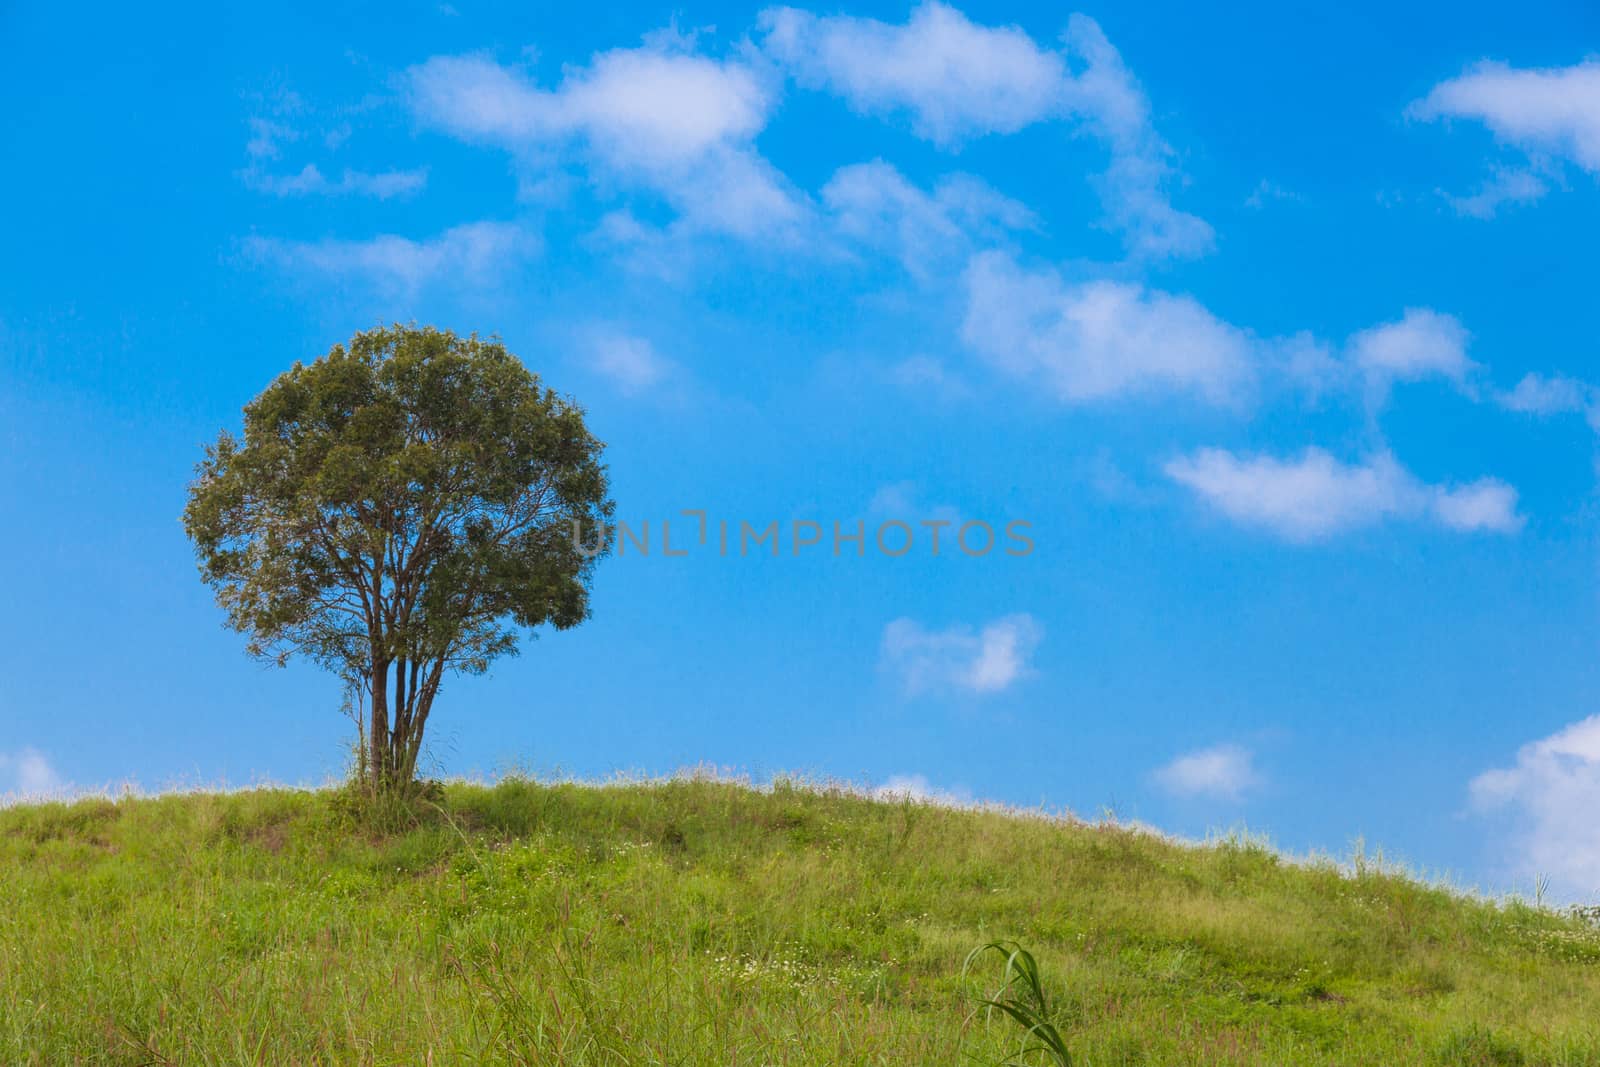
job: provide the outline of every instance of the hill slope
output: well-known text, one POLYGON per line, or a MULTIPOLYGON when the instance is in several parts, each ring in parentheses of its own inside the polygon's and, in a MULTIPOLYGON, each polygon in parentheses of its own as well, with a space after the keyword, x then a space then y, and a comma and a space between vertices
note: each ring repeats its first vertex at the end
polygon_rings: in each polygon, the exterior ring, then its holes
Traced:
POLYGON ((0 1063, 221 1063, 910 1064, 993 1063, 1019 1047, 1017 1028, 973 1015, 974 997, 995 986, 993 962, 962 977, 966 953, 991 938, 1017 938, 1036 953, 1077 1064, 1600 1064, 1600 932, 1543 911, 1475 902, 1380 871, 1296 866, 1246 842, 1187 848, 1124 829, 866 799, 848 793, 688 780, 633 786, 450 785, 436 817, 406 832, 377 835, 346 815, 336 793, 274 790, 16 807, 0 814, 0 1063))

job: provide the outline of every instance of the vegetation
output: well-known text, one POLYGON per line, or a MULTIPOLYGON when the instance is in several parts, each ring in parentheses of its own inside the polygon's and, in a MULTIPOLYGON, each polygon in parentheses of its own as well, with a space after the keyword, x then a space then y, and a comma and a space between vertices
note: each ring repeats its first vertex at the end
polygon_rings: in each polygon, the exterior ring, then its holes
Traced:
POLYGON ((980 1000, 981 1007, 999 1012, 1016 1022, 1031 1041, 1020 1049, 1017 1058, 1006 1061, 1006 1067, 1021 1067, 1021 1060, 1034 1053, 1043 1055, 1053 1067, 1071 1067, 1072 1058, 1065 1039, 1051 1019, 1053 1014, 1036 958, 1016 941, 997 940, 979 947, 968 956, 965 967, 969 969, 976 960, 991 952, 1000 955, 1004 960, 1001 985, 994 995, 980 1000))
POLYGON ((1245 838, 1189 848, 1123 827, 872 800, 846 791, 688 780, 607 787, 533 783, 450 784, 410 810, 376 809, 356 791, 260 791, 34 805, 0 812, 0 1063, 713 1064, 1043 1064, 1583 1065, 1600 1062, 1600 932, 1579 919, 1513 902, 1479 902, 1363 862, 1293 864, 1245 838), (1032 1036, 984 999, 1024 1010, 1032 1036), (976 946, 1013 937, 1023 944, 985 950, 964 967, 976 946), (1056 1035, 1062 1048, 1023 1054, 1056 1035))
POLYGON ((610 540, 605 524, 612 512, 599 442, 587 431, 580 410, 548 389, 500 344, 432 329, 396 326, 363 332, 308 365, 296 363, 245 408, 242 440, 224 431, 200 464, 183 518, 202 568, 233 628, 247 635, 251 653, 281 662, 298 653, 338 673, 351 688, 365 779, 381 790, 410 786, 434 698, 447 671, 483 672, 495 657, 516 651, 518 629, 575 626, 587 616, 590 572, 610 540))

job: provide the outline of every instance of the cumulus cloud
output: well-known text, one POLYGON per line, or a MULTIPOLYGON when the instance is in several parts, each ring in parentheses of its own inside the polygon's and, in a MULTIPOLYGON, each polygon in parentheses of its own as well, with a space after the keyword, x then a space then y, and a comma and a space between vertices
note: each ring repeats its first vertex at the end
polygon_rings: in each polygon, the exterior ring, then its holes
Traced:
MULTIPOLYGON (((1008 133, 1039 121, 1064 120, 1099 137, 1110 148, 1111 165, 1097 180, 1108 220, 1138 256, 1197 255, 1213 243, 1210 225, 1172 207, 1165 188, 1172 176, 1171 149, 1154 131, 1143 91, 1093 20, 1073 15, 1058 50, 1041 47, 1019 28, 979 26, 950 6, 931 1, 900 25, 849 17, 820 17, 788 7, 763 13, 761 50, 720 60, 697 52, 693 41, 674 34, 654 35, 641 47, 598 52, 586 66, 569 67, 556 85, 541 85, 524 72, 481 54, 435 56, 409 70, 405 79, 412 110, 423 124, 468 141, 497 146, 513 154, 529 185, 544 187, 564 166, 578 162, 603 194, 641 192, 661 199, 677 213, 675 233, 710 232, 746 240, 816 243, 815 204, 762 156, 754 144, 771 117, 780 87, 771 76, 774 62, 804 84, 832 90, 864 114, 910 114, 915 132, 947 148, 984 133, 1008 133)), ((914 188, 885 163, 843 169, 823 192, 846 232, 883 244, 910 264, 956 231, 1032 224, 1026 209, 964 175, 946 180, 929 194, 914 188)), ((607 236, 647 247, 656 235, 630 212, 603 228, 607 236)), ((286 190, 319 182, 309 175, 272 180, 286 190)))
POLYGON ((271 175, 254 168, 242 172, 245 184, 256 191, 279 197, 297 197, 317 195, 336 196, 369 196, 382 200, 410 196, 420 191, 426 184, 428 172, 426 168, 412 170, 369 173, 346 168, 337 181, 330 180, 313 164, 309 164, 293 175, 271 175))
POLYGON ((1518 69, 1503 63, 1485 61, 1435 86, 1426 97, 1410 106, 1409 115, 1422 120, 1464 120, 1482 123, 1499 142, 1521 152, 1523 166, 1494 165, 1489 176, 1475 192, 1460 196, 1442 193, 1446 201, 1461 215, 1485 219, 1493 217, 1503 205, 1531 203, 1547 195, 1550 180, 1561 181, 1568 162, 1593 175, 1600 175, 1600 59, 1591 58, 1568 67, 1518 69))
POLYGON ((1393 383, 1419 380, 1430 377, 1442 377, 1464 388, 1477 365, 1465 355, 1470 336, 1460 322, 1452 316, 1423 308, 1409 308, 1399 321, 1382 324, 1354 334, 1347 343, 1349 359, 1381 397, 1393 383))
POLYGON ((808 208, 787 182, 754 148, 754 137, 766 126, 774 96, 753 67, 736 60, 720 61, 688 52, 680 38, 658 38, 639 48, 598 53, 586 67, 569 68, 556 88, 543 89, 519 72, 482 55, 437 56, 409 70, 407 77, 412 108, 423 123, 461 138, 497 146, 515 154, 526 168, 550 168, 569 150, 579 153, 602 183, 649 192, 665 200, 690 227, 747 238, 775 235, 795 227, 808 208))
POLYGON ((1497 394, 1496 401, 1506 410, 1538 416, 1569 414, 1583 414, 1592 428, 1600 432, 1600 389, 1590 383, 1562 375, 1544 375, 1529 373, 1522 378, 1512 390, 1497 394))
POLYGON ((1138 284, 1114 281, 1067 282, 1055 270, 1027 270, 1005 253, 987 252, 973 258, 966 271, 967 306, 961 334, 966 344, 1002 371, 1036 382, 1067 402, 1086 402, 1128 394, 1163 390, 1193 393, 1212 403, 1235 402, 1251 378, 1255 343, 1246 333, 1219 319, 1190 297, 1149 290, 1138 284))
POLYGON ((886 626, 881 645, 881 663, 897 678, 907 695, 936 692, 999 693, 1031 673, 1030 659, 1043 638, 1043 629, 1031 615, 1023 613, 999 618, 978 629, 959 624, 942 630, 931 630, 908 618, 897 619, 886 626))
POLYGON ((1600 822, 1594 815, 1600 808, 1600 714, 1579 721, 1543 739, 1521 746, 1513 765, 1484 772, 1470 782, 1470 797, 1479 812, 1507 816, 1511 824, 1503 840, 1506 864, 1520 877, 1551 876, 1560 895, 1591 897, 1600 892, 1600 822))
POLYGON ((1567 159, 1591 173, 1600 173, 1600 59, 1590 59, 1570 67, 1519 69, 1497 62, 1482 62, 1457 77, 1438 84, 1409 110, 1418 119, 1466 119, 1481 122, 1500 140, 1534 154, 1567 159))
POLYGON ((1339 348, 1303 338, 1299 342, 1310 347, 1296 356, 1294 343, 1286 343, 1282 350, 1290 355, 1281 365, 1291 378, 1316 391, 1331 389, 1364 389, 1367 403, 1377 408, 1386 403, 1395 385, 1434 379, 1445 381, 1472 398, 1477 398, 1475 379, 1483 368, 1467 355, 1472 335, 1455 316, 1428 308, 1406 308, 1398 320, 1380 323, 1351 334, 1339 348))
POLYGON ((66 783, 44 755, 34 748, 25 747, 13 752, 0 752, 0 796, 35 797, 54 795, 66 789, 66 783))
POLYGON ((905 26, 849 16, 821 17, 793 8, 770 9, 761 16, 766 51, 788 67, 803 86, 831 89, 862 113, 884 115, 908 112, 918 135, 946 146, 986 133, 1008 133, 1062 113, 1067 103, 1062 97, 1070 77, 1063 57, 1037 46, 1026 32, 1016 27, 990 28, 976 25, 955 9, 937 2, 916 7, 905 26))
POLYGON ((440 282, 491 284, 504 269, 537 253, 540 244, 537 236, 512 223, 486 221, 456 226, 432 238, 420 241, 392 234, 357 240, 327 239, 315 241, 296 241, 255 236, 243 242, 246 255, 297 274, 362 280, 385 292, 411 296, 427 285, 440 282))
POLYGON ((597 327, 590 331, 586 339, 589 353, 589 365, 596 371, 613 382, 624 395, 634 395, 651 390, 668 380, 678 368, 660 355, 650 341, 609 327, 597 327))
POLYGON ((842 236, 898 258, 911 274, 925 278, 938 265, 963 252, 975 237, 998 237, 1011 231, 1033 228, 1035 217, 1024 205, 1001 194, 980 179, 962 174, 945 176, 928 192, 908 181, 896 168, 882 160, 840 168, 821 191, 821 197, 842 236))
POLYGON ((1261 780, 1254 767, 1252 751, 1234 744, 1221 744, 1182 755, 1155 771, 1152 776, 1156 783, 1168 792, 1185 797, 1209 797, 1236 801, 1247 791, 1260 784, 1261 780))
POLYGON ((1473 397, 1480 366, 1466 355, 1471 335, 1455 317, 1426 308, 1407 308, 1400 319, 1355 332, 1341 344, 1320 339, 1305 330, 1288 336, 1260 337, 1219 317, 1191 296, 1154 290, 1133 282, 1107 279, 1069 280, 1053 267, 1022 266, 1010 253, 990 250, 971 257, 964 274, 966 303, 961 336, 967 346, 1001 371, 1042 386, 1062 402, 1083 404, 1142 394, 1185 393, 1211 404, 1240 408, 1263 387, 1291 388, 1314 396, 1365 391, 1368 404, 1383 405, 1395 383, 1440 378, 1473 397))
POLYGON ((527 147, 569 136, 583 136, 620 166, 663 166, 692 161, 721 145, 750 139, 766 124, 769 96, 750 68, 652 46, 599 53, 588 67, 570 70, 557 90, 541 90, 519 73, 480 55, 434 57, 409 71, 413 105, 424 119, 463 136, 509 147, 527 147))
POLYGON ((1130 251, 1150 257, 1198 255, 1210 249, 1214 235, 1207 222, 1173 208, 1165 188, 1171 177, 1171 149, 1152 127, 1148 99, 1094 19, 1073 14, 1061 38, 1061 52, 1041 47, 1021 28, 980 26, 952 7, 933 0, 917 7, 904 25, 848 16, 820 16, 792 8, 775 8, 762 14, 763 48, 805 86, 833 91, 860 113, 883 116, 909 115, 912 132, 944 148, 954 148, 980 135, 1013 133, 1037 122, 1066 120, 1102 139, 1111 153, 1110 167, 1097 181, 1109 223, 1123 233, 1130 251))
POLYGON ((1343 464, 1321 448, 1309 448, 1297 458, 1286 459, 1263 455, 1241 456, 1213 447, 1168 461, 1164 472, 1223 515, 1240 524, 1262 529, 1291 541, 1309 542, 1392 519, 1427 520, 1452 530, 1513 533, 1522 527, 1515 488, 1488 477, 1462 486, 1424 484, 1385 453, 1354 464, 1343 464))

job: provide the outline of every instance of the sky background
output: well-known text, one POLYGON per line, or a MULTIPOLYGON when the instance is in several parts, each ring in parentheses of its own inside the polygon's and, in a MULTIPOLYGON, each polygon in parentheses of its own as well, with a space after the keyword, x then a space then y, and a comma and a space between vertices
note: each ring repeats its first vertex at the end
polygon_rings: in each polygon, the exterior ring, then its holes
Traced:
POLYGON ((1600 895, 1600 616, 1596 575, 1600 175, 1600 11, 1591 4, 1125 4, 1080 10, 1017 3, 767 9, 720 4, 500 5, 78 8, 25 3, 0 6, 4 256, 0 269, 0 793, 182 783, 319 782, 341 772, 352 732, 331 677, 251 662, 200 582, 178 518, 200 450, 278 373, 381 321, 495 333, 550 385, 579 399, 606 448, 620 519, 652 525, 656 550, 604 561, 584 627, 540 636, 486 677, 448 682, 429 726, 435 773, 659 774, 703 764, 764 778, 783 772, 1144 821, 1187 836, 1246 825, 1291 850, 1345 853, 1354 839, 1464 885, 1530 891, 1541 874, 1567 899, 1600 895), (1030 523, 1031 554, 931 552, 925 526, 904 556, 832 554, 830 529, 897 519, 1030 523), (660 521, 688 533, 682 509, 784 528, 782 554, 660 556, 660 521), (823 523, 822 547, 791 551, 794 520, 823 523))

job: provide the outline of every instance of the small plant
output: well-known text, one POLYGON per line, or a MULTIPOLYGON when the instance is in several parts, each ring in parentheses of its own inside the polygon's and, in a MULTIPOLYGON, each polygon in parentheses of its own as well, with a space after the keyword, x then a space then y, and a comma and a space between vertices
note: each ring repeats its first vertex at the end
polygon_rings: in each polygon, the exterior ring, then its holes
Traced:
POLYGON ((979 947, 969 954, 963 966, 963 976, 980 957, 993 951, 1004 958, 1001 984, 993 995, 979 1001, 987 1012, 1000 1011, 1026 1029, 1025 1039, 1035 1043, 1024 1045, 1015 1058, 1004 1061, 1003 1067, 1021 1067, 1021 1058, 1042 1052, 1055 1067, 1071 1067, 1073 1060, 1058 1029, 1050 1020, 1051 1013, 1035 957, 1017 942, 998 940, 979 947))

